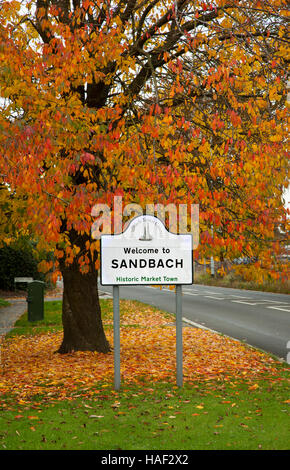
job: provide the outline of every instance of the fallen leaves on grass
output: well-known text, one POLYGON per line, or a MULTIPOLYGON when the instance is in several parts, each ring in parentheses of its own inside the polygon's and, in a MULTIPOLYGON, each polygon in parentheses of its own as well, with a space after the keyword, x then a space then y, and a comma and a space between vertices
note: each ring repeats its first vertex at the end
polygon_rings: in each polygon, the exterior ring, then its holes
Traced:
MULTIPOLYGON (((114 370, 114 352, 107 354, 88 352, 77 352, 65 355, 54 354, 62 340, 62 332, 56 332, 29 336, 18 336, 7 339, 2 346, 2 374, 0 386, 0 392, 12 394, 23 404, 36 395, 44 395, 46 400, 55 399, 70 399, 77 396, 88 396, 101 391, 100 382, 104 388, 113 384, 114 370)), ((128 301, 131 308, 127 308, 128 314, 122 316, 121 339, 121 368, 122 384, 167 381, 175 383, 176 377, 176 350, 175 327, 168 322, 168 317, 160 312, 153 311, 149 308, 136 312, 128 301)), ((185 382, 196 383, 201 381, 222 380, 233 381, 240 378, 247 380, 252 390, 257 389, 256 380, 265 373, 273 379, 278 376, 276 361, 267 355, 235 340, 207 331, 187 326, 183 331, 183 373, 185 382)), ((113 332, 111 327, 105 327, 107 338, 113 345, 113 332)))

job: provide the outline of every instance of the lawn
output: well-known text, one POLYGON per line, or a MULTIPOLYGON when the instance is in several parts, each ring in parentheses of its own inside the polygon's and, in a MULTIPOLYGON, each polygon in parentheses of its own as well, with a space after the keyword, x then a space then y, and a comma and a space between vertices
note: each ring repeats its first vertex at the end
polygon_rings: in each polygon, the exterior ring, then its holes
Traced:
POLYGON ((283 383, 262 387, 249 393, 242 384, 234 386, 227 384, 190 386, 186 385, 180 390, 167 384, 147 384, 142 387, 126 387, 122 392, 116 393, 109 387, 99 387, 96 394, 88 399, 77 399, 47 404, 43 403, 40 396, 28 405, 13 407, 8 400, 1 416, 0 446, 4 449, 41 449, 91 450, 96 449, 137 450, 165 450, 184 449, 189 450, 240 449, 244 450, 289 449, 289 416, 287 412, 287 393, 283 383))
MULTIPOLYGON (((27 315, 23 315, 3 343, 2 350, 0 448, 6 450, 179 450, 289 450, 289 366, 262 352, 224 336, 190 327, 183 328, 184 354, 184 387, 178 388, 175 383, 175 329, 173 316, 138 302, 121 301, 121 364, 122 386, 119 392, 113 390, 113 353, 106 354, 78 352, 67 355, 54 354, 62 337, 61 324, 61 301, 45 302, 45 319, 32 324, 27 321, 27 315)), ((103 320, 107 337, 112 345, 112 300, 102 300, 103 320)))
POLYGON ((2 307, 6 307, 10 305, 10 303, 4 299, 0 298, 0 308, 2 307))

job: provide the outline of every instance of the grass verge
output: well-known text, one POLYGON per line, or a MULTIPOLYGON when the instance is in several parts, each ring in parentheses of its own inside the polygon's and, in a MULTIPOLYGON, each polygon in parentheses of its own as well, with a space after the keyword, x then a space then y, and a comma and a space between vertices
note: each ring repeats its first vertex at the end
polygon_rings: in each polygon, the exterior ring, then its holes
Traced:
POLYGON ((220 287, 224 287, 238 289, 251 290, 285 294, 289 294, 290 290, 290 281, 286 282, 276 281, 259 283, 254 281, 250 281, 242 280, 237 275, 236 278, 233 274, 229 274, 223 277, 213 277, 209 274, 200 274, 200 273, 195 276, 195 283, 205 285, 220 287))
POLYGON ((100 387, 96 395, 87 399, 78 399, 53 403, 43 406, 40 395, 30 406, 16 407, 8 400, 2 410, 0 421, 0 448, 10 450, 103 450, 107 449, 124 450, 172 450, 176 449, 193 450, 287 450, 289 446, 289 415, 287 409, 289 402, 285 385, 282 379, 278 384, 262 386, 250 393, 243 385, 219 384, 188 386, 178 389, 168 384, 144 384, 143 388, 129 387, 117 393, 109 387, 100 387))
MULTIPOLYGON (((7 381, 10 385, 2 388, 0 427, 0 449, 5 450, 220 450, 289 450, 289 368, 239 343, 202 331, 201 342, 185 349, 184 368, 188 371, 200 367, 200 373, 192 375, 182 388, 177 388, 172 377, 173 366, 166 371, 171 379, 167 380, 161 369, 170 351, 174 353, 174 337, 172 349, 162 351, 163 343, 171 340, 171 327, 165 326, 174 319, 171 315, 137 302, 121 302, 121 322, 128 348, 123 350, 121 359, 125 364, 125 355, 129 357, 128 362, 140 351, 140 356, 122 372, 128 374, 122 382, 121 391, 117 392, 112 389, 113 376, 111 371, 108 376, 94 373, 100 362, 107 360, 106 368, 112 366, 112 355, 99 355, 92 353, 76 353, 60 357, 52 352, 45 363, 50 338, 56 339, 61 326, 61 301, 45 302, 45 320, 32 324, 27 321, 27 314, 21 317, 7 339, 8 347, 3 355, 3 364, 0 387, 7 381), (128 337, 138 338, 138 330, 149 330, 148 336, 158 332, 145 351, 140 341, 136 350, 128 337), (234 366, 242 355, 241 366, 245 369, 229 369, 226 375, 222 369, 229 353, 234 366), (162 358, 153 375, 156 380, 152 381, 149 373, 161 354, 162 358), (208 336, 212 350, 218 347, 218 340, 222 341, 222 349, 216 349, 211 353, 207 344, 203 345, 208 336), (223 360, 210 370, 210 365, 219 355, 223 355, 223 360), (152 350, 156 353, 150 367, 146 363, 152 350), (251 366, 263 370, 252 376, 251 366), (133 375, 139 375, 138 382, 130 381, 133 375), (158 318, 163 321, 161 329, 157 322, 158 318), (206 364, 206 354, 210 355, 210 361, 206 364), (186 364, 187 355, 193 358, 186 364), (22 351, 21 344, 24 340, 25 346, 22 351), (267 360, 272 365, 268 369, 267 360), (192 353, 192 346, 197 347, 192 353)), ((112 328, 112 300, 101 300, 103 319, 108 334, 112 328)))
POLYGON ((10 303, 4 299, 0 298, 0 308, 2 307, 6 307, 10 305, 10 303))

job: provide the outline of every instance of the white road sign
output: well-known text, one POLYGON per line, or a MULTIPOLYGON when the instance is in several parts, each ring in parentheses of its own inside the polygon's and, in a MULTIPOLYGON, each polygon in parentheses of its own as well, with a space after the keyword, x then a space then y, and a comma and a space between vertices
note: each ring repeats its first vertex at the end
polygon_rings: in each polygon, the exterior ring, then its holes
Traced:
POLYGON ((28 283, 33 282, 34 279, 31 277, 15 277, 14 280, 15 283, 28 283))
POLYGON ((157 217, 147 215, 134 218, 123 233, 116 235, 101 235, 101 285, 108 285, 163 285, 193 284, 192 252, 193 246, 191 234, 183 234, 179 235, 168 232, 164 225, 157 217))

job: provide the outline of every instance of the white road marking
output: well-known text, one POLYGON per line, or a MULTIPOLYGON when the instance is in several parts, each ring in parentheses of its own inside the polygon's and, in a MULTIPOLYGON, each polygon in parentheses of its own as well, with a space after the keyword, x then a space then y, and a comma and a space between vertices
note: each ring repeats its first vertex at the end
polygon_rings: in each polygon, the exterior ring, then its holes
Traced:
POLYGON ((220 293, 218 292, 214 292, 206 290, 205 289, 202 293, 201 291, 201 294, 207 293, 213 295, 220 295, 220 293))
POLYGON ((255 306, 256 305, 264 305, 264 302, 261 302, 263 303, 257 301, 255 302, 250 302, 238 300, 231 300, 231 302, 239 303, 247 305, 255 306))
POLYGON ((186 318, 182 317, 182 321, 183 321, 191 325, 192 326, 202 329, 210 331, 214 333, 216 333, 221 334, 219 333, 218 332, 214 330, 204 326, 204 325, 197 323, 194 322, 186 318))
POLYGON ((248 300, 247 299, 251 300, 252 298, 253 297, 249 297, 237 295, 229 294, 229 297, 232 297, 244 299, 248 300))
POLYGON ((100 291, 99 290, 100 298, 112 298, 112 294, 110 292, 100 291))
POLYGON ((218 300, 223 300, 226 298, 222 297, 218 297, 207 295, 204 296, 204 297, 213 299, 218 300))
MULTIPOLYGON (((196 289, 183 289, 182 292, 184 295, 195 296, 200 296, 211 299, 216 300, 228 300, 234 303, 236 303, 253 306, 263 305, 267 308, 283 311, 290 312, 290 306, 288 302, 266 299, 254 299, 251 297, 244 296, 233 294, 229 294, 225 297, 219 297, 220 293, 206 290, 200 291, 196 289), (267 305, 267 303, 276 304, 278 305, 267 305), (231 299, 230 297, 234 297, 236 299, 231 299), (205 295, 206 293, 211 295, 205 295)), ((164 287, 158 290, 165 292, 174 293, 176 289, 171 289, 164 287)), ((189 323, 191 323, 195 326, 202 328, 208 329, 196 323, 185 320, 189 323)), ((157 289, 159 287, 154 287, 150 285, 146 285, 142 286, 150 289, 157 289)), ((104 294, 111 296, 111 294, 105 291, 104 294)))
MULTIPOLYGON (((268 300, 259 300, 252 302, 243 301, 239 300, 231 300, 231 302, 237 303, 254 306, 261 305, 265 306, 267 308, 281 309, 283 307, 288 307, 289 304, 282 302, 275 301, 271 301, 276 303, 279 305, 283 303, 287 305, 282 305, 281 308, 278 308, 278 306, 269 306, 265 304, 269 302, 271 302, 268 300)), ((288 311, 287 309, 284 311, 288 311)))
POLYGON ((267 308, 272 309, 274 309, 282 311, 289 312, 290 314, 290 308, 285 308, 284 304, 282 307, 274 306, 267 306, 267 308))

